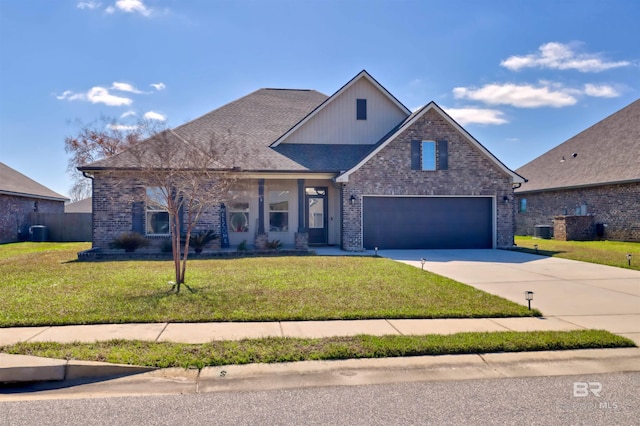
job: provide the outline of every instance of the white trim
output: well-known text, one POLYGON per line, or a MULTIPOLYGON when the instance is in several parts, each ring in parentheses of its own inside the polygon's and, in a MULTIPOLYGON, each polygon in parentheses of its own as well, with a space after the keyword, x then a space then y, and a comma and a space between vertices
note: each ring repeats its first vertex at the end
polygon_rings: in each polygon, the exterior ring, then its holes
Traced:
POLYGON ((443 118, 466 138, 466 139, 506 173, 511 176, 512 183, 524 183, 525 179, 509 169, 463 128, 447 115, 435 102, 432 101, 424 107, 413 116, 410 120, 405 123, 391 136, 356 165, 336 178, 336 182, 349 182, 349 176, 360 168, 379 152, 419 119, 428 111, 433 109, 440 114, 443 118))
POLYGON ((498 227, 497 218, 497 199, 496 195, 407 195, 403 194, 397 195, 373 194, 364 194, 361 196, 362 200, 362 204, 360 214, 360 225, 362 248, 364 248, 364 197, 405 198, 491 198, 492 200, 491 206, 492 212, 491 211, 492 217, 491 221, 492 223, 492 249, 497 249, 497 225, 498 227))
POLYGON ((395 105, 401 110, 406 113, 407 117, 412 112, 399 102, 394 96, 375 80, 372 76, 368 74, 366 70, 363 70, 315 109, 270 145, 272 148, 277 146, 281 143, 330 104, 358 81, 363 78, 370 82, 373 85, 395 105))

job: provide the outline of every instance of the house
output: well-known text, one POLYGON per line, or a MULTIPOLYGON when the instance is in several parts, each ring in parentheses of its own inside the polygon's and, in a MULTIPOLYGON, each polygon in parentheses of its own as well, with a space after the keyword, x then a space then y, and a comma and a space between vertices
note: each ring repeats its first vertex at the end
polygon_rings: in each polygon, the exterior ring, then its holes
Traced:
POLYGON ((570 220, 583 222, 583 239, 598 237, 617 240, 640 240, 640 98, 634 102, 547 152, 515 171, 527 177, 528 181, 515 191, 517 204, 516 229, 517 235, 534 235, 536 225, 551 225, 555 222, 570 220))
POLYGON ((64 211, 66 213, 92 213, 92 197, 87 198, 65 204, 64 211))
POLYGON ((29 217, 32 212, 48 212, 55 213, 64 211, 64 203, 68 199, 4 164, 0 162, 0 243, 14 242, 24 240, 29 237, 29 228, 36 223, 30 223, 29 217))
MULTIPOLYGON (((330 97, 313 90, 261 89, 169 131, 174 144, 212 141, 219 147, 216 161, 220 169, 235 172, 244 185, 236 190, 234 200, 208 214, 202 221, 201 228, 227 232, 230 246, 238 245, 245 241, 259 249, 269 240, 279 240, 286 246, 304 249, 316 245, 335 245, 347 250, 407 248, 491 248, 512 246, 514 225, 513 186, 523 182, 523 178, 509 169, 432 101, 413 113, 363 70, 330 97)), ((79 168, 93 178, 93 245, 103 248, 123 231, 139 230, 152 239, 168 237, 168 216, 147 204, 143 215, 131 198, 143 199, 144 183, 135 180, 135 166, 125 152, 79 168), (131 173, 131 184, 114 186, 113 172, 131 173)))

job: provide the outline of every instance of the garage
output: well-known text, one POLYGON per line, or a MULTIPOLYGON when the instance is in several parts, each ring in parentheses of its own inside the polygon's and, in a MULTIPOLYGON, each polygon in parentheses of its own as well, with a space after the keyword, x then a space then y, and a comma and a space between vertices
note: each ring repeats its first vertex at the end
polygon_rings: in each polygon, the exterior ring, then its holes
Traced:
POLYGON ((396 197, 364 196, 363 201, 363 238, 365 249, 426 249, 482 249, 493 248, 493 198, 489 197, 396 197))

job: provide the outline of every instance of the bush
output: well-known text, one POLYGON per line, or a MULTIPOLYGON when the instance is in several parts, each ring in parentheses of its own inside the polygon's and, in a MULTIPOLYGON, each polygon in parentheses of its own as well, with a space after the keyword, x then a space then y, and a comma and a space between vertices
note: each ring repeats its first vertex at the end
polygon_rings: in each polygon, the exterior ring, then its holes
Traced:
POLYGON ((210 230, 205 232, 193 233, 190 235, 189 242, 190 246, 193 247, 196 253, 201 253, 206 245, 211 241, 218 239, 220 237, 213 231, 210 230))
POLYGON ((140 234, 135 232, 125 232, 120 235, 112 241, 109 245, 110 248, 115 249, 123 249, 127 252, 134 252, 136 249, 148 246, 150 242, 144 237, 140 234))
POLYGON ((282 242, 279 240, 274 240, 270 241, 267 241, 266 246, 269 249, 274 249, 276 250, 281 248, 282 246, 282 242))

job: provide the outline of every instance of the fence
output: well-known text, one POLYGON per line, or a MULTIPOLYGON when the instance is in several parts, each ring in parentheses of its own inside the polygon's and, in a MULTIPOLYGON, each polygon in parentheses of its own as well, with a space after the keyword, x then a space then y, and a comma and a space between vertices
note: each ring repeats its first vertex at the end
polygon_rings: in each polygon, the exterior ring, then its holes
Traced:
POLYGON ((29 213, 29 219, 30 225, 43 225, 47 227, 47 241, 60 242, 87 242, 92 240, 92 213, 29 213))

